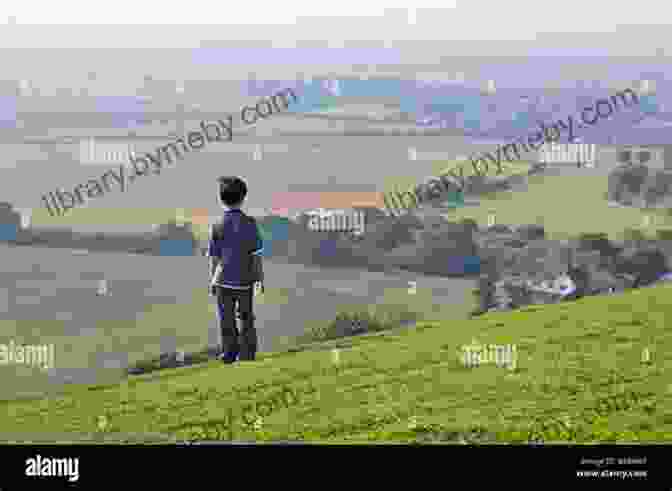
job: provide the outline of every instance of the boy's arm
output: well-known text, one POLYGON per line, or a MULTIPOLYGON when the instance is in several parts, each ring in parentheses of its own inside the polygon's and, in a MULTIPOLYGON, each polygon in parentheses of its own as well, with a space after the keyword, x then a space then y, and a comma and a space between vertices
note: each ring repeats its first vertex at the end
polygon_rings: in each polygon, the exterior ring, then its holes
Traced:
POLYGON ((218 245, 215 239, 214 234, 214 227, 211 225, 209 235, 208 254, 210 267, 209 270, 209 285, 213 286, 212 283, 217 267, 221 260, 220 256, 220 252, 218 249, 218 245))
POLYGON ((216 257, 210 257, 209 260, 210 267, 209 282, 212 283, 218 264, 219 266, 220 258, 216 257))
POLYGON ((263 250, 263 240, 257 224, 255 222, 255 244, 253 249, 251 253, 252 255, 252 271, 256 282, 261 282, 263 285, 264 277, 262 256, 263 250))

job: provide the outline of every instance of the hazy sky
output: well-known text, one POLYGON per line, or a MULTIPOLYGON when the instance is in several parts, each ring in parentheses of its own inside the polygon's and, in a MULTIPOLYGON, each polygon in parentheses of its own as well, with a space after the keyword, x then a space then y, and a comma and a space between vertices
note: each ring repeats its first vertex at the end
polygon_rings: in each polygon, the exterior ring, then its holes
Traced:
MULTIPOLYGON (((336 2, 307 2, 303 1, 263 2, 246 2, 200 1, 195 4, 182 2, 170 2, 154 0, 118 0, 114 2, 96 2, 77 0, 62 0, 56 3, 49 0, 43 0, 26 3, 15 1, 15 7, 6 8, 5 16, 15 15, 18 23, 61 24, 271 24, 293 24, 299 16, 339 16, 356 15, 361 17, 382 15, 385 8, 405 8, 404 2, 389 0, 380 5, 370 2, 347 0, 340 0, 336 2)), ((447 8, 454 4, 454 0, 415 0, 411 2, 414 7, 447 8)))
POLYGON ((416 0, 379 2, 344 0, 329 2, 284 1, 280 2, 234 2, 204 0, 194 3, 151 0, 116 0, 112 2, 95 2, 79 0, 35 0, 31 1, 5 0, 0 7, 0 20, 14 16, 19 24, 291 24, 301 17, 349 16, 380 17, 386 8, 397 9, 390 17, 398 20, 404 16, 398 9, 411 8, 408 18, 432 24, 441 23, 443 39, 533 39, 537 32, 613 32, 618 25, 659 24, 671 8, 668 3, 655 0, 641 0, 635 2, 569 0, 546 2, 531 0, 416 0))

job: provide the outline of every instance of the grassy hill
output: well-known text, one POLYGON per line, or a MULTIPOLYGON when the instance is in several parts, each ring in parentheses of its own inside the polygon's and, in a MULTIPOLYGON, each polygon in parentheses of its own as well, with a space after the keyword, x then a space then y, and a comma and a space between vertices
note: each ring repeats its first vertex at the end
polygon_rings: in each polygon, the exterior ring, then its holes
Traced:
POLYGON ((663 285, 618 295, 588 298, 572 303, 532 307, 509 313, 489 314, 474 320, 428 323, 383 334, 359 336, 306 347, 303 351, 264 354, 255 362, 228 367, 216 362, 150 373, 105 386, 80 386, 50 398, 0 402, 0 434, 10 440, 64 440, 66 434, 72 440, 167 442, 173 440, 298 440, 327 442, 521 442, 536 438, 557 442, 672 441, 672 386, 669 376, 672 360, 671 296, 672 286, 663 285), (457 350, 474 339, 482 343, 517 344, 517 367, 514 371, 489 365, 472 368, 462 367, 457 350), (331 349, 340 346, 339 362, 334 361, 331 349), (650 361, 642 361, 643 349, 650 350, 650 361))

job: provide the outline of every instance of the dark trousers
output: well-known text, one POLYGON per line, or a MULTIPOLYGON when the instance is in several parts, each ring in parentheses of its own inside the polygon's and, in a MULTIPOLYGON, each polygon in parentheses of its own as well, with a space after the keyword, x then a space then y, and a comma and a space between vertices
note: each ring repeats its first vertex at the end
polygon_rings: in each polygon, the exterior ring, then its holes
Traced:
POLYGON ((256 330, 254 326, 253 303, 253 289, 241 290, 217 287, 218 315, 222 341, 222 353, 226 361, 234 362, 240 354, 240 360, 254 360, 256 355, 258 342, 256 330), (237 316, 240 320, 242 325, 239 333, 236 324, 237 316))

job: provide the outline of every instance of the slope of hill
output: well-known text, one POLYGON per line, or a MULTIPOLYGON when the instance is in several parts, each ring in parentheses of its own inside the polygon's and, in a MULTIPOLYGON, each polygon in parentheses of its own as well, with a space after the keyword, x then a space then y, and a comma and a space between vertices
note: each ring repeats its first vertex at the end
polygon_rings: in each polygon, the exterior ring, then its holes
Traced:
POLYGON ((151 441, 192 440, 294 440, 327 442, 523 442, 535 439, 562 442, 669 442, 672 438, 672 386, 667 375, 671 365, 672 331, 665 321, 672 313, 668 300, 672 288, 666 285, 611 296, 585 299, 574 303, 537 307, 470 320, 427 324, 382 335, 366 335, 308 347, 303 352, 262 354, 258 361, 232 367, 213 362, 133 377, 118 384, 74 388, 49 400, 4 401, 0 413, 0 432, 4 438, 46 441, 67 434, 73 441, 149 441, 145 434, 155 435, 151 441), (516 368, 508 370, 489 365, 466 369, 458 359, 460 347, 474 339, 482 343, 515 344, 517 348, 516 368), (277 404, 262 412, 262 403, 276 399, 283 391, 292 395, 285 405, 277 404), (337 359, 329 349, 340 349, 337 359))

